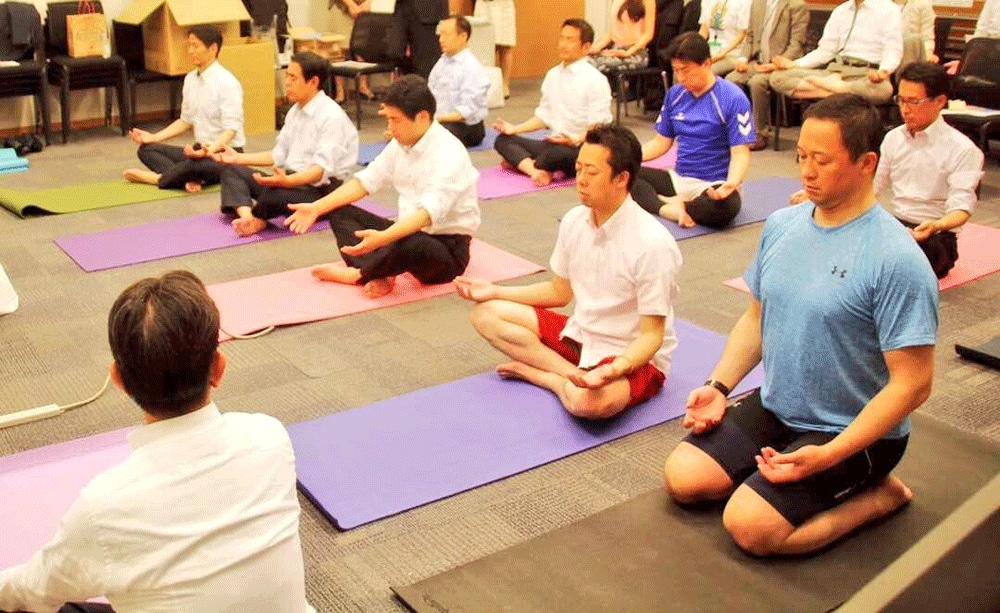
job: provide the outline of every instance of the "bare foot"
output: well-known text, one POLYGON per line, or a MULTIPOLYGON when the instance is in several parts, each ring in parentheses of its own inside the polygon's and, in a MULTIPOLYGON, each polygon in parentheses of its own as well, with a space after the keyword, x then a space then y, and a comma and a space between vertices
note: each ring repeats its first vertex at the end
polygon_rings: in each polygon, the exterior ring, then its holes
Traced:
POLYGON ((391 293, 395 285, 395 277, 388 277, 383 279, 375 279, 365 284, 363 288, 365 293, 369 298, 374 299, 382 297, 391 293))
POLYGON ((549 185, 553 179, 552 173, 542 170, 537 170, 530 175, 532 181, 536 186, 543 187, 549 185))
POLYGON ((496 367, 496 371, 499 376, 505 379, 516 379, 520 380, 531 381, 531 376, 536 369, 518 361, 512 361, 507 363, 501 364, 496 367))
POLYGON ((240 217, 233 220, 231 224, 235 232, 241 236, 249 236, 260 232, 267 227, 267 222, 252 216, 248 218, 240 217))
POLYGON ((336 264, 330 264, 314 267, 311 271, 312 276, 321 281, 332 282, 350 285, 356 284, 360 277, 360 272, 358 269, 336 264))
POLYGON ((678 218, 677 222, 680 227, 685 228, 692 228, 696 226, 696 223, 683 207, 682 207, 679 212, 678 218))
POLYGON ((198 181, 188 181, 185 185, 185 190, 189 193, 197 193, 202 191, 202 182, 198 181))
POLYGON ((909 487, 908 487, 897 477, 893 475, 889 475, 875 490, 877 507, 882 515, 887 515, 895 511, 911 501, 915 495, 909 487))
POLYGON ((684 201, 681 196, 668 196, 658 195, 659 200, 664 203, 659 210, 659 215, 663 218, 677 222, 680 227, 686 228, 690 228, 696 225, 694 221, 687 212, 684 201))
POLYGON ((849 91, 849 85, 843 81, 840 75, 835 73, 827 76, 819 76, 815 75, 805 77, 804 80, 811 85, 835 93, 844 93, 849 91))
POLYGON ((124 171, 123 176, 126 180, 135 183, 140 183, 153 185, 157 185, 160 178, 160 174, 148 170, 132 168, 124 171))
POLYGON ((506 170, 507 170, 513 171, 517 169, 506 160, 502 159, 500 163, 500 167, 506 170))

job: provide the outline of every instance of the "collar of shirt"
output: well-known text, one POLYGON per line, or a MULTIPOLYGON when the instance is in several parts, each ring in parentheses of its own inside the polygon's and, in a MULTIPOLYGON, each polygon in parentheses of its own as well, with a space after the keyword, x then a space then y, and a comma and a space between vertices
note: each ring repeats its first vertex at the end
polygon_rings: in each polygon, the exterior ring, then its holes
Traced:
POLYGON ((419 155, 424 153, 430 149, 434 140, 436 139, 436 131, 445 129, 434 119, 427 130, 415 144, 411 146, 401 146, 402 150, 408 154, 412 153, 419 155))
POLYGON ((604 236, 613 236, 621 226, 627 223, 627 218, 629 214, 628 209, 630 202, 634 204, 630 195, 626 194, 622 202, 614 213, 599 227, 595 225, 593 210, 587 217, 587 223, 593 229, 596 234, 604 236))
POLYGON ((946 124, 941 115, 939 114, 937 118, 923 130, 922 130, 912 135, 908 129, 904 129, 903 132, 907 139, 916 141, 917 139, 934 141, 946 126, 946 124))
POLYGON ((567 71, 575 75, 579 73, 583 69, 585 65, 589 66, 589 62, 586 56, 570 64, 562 64, 562 70, 567 71))
POLYGON ((184 432, 194 430, 221 418, 221 414, 213 401, 203 407, 181 416, 160 420, 143 426, 130 433, 127 437, 130 447, 134 450, 184 432))
POLYGON ((323 90, 318 90, 317 92, 307 104, 299 106, 300 110, 308 116, 313 117, 320 103, 322 98, 327 96, 323 90))
POLYGON ((204 79, 211 78, 214 73, 218 71, 219 68, 221 68, 217 59, 216 59, 206 68, 202 71, 198 72, 196 68, 196 75, 200 78, 204 79))
POLYGON ((441 57, 448 63, 459 63, 463 62, 468 55, 472 55, 472 51, 467 47, 452 56, 445 55, 444 53, 441 57))

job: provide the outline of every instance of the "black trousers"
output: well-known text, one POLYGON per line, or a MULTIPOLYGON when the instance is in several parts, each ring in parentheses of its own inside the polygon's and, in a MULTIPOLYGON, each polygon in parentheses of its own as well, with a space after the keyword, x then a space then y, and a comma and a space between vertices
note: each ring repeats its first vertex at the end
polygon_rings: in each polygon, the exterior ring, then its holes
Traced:
POLYGON ((421 6, 415 6, 418 0, 396 0, 394 12, 395 19, 394 30, 389 36, 389 56, 404 58, 407 46, 410 50, 409 62, 404 62, 403 67, 405 71, 415 73, 427 79, 431 70, 441 55, 436 29, 438 21, 447 15, 447 2, 442 5, 444 12, 432 10, 431 4, 438 4, 431 2, 421 2, 421 6))
MULTIPOLYGON (((204 185, 213 185, 219 183, 222 172, 225 166, 210 159, 190 159, 185 156, 181 147, 157 143, 140 145, 137 154, 141 162, 154 172, 162 174, 157 186, 162 189, 182 189, 188 181, 199 181, 204 185)), ((241 147, 236 151, 242 151, 241 147)))
POLYGON ((575 164, 579 151, 579 147, 555 144, 547 141, 541 141, 530 139, 517 135, 508 135, 502 134, 497 137, 494 148, 507 162, 516 168, 523 160, 529 158, 533 159, 536 168, 550 172, 561 171, 568 177, 576 177, 575 164))
MULTIPOLYGON (((707 190, 685 205, 686 211, 697 224, 713 228, 722 228, 728 226, 740 211, 741 199, 739 192, 735 191, 722 201, 709 197, 707 190)), ((676 192, 669 173, 663 170, 642 167, 630 190, 630 195, 642 208, 655 216, 659 216, 659 211, 663 204, 657 196, 675 196, 676 192)))
POLYGON ((114 613, 114 610, 109 605, 84 602, 85 603, 69 603, 65 604, 59 609, 58 613, 114 613))
POLYGON ((441 125, 455 136, 467 147, 472 147, 480 145, 483 141, 485 137, 485 129, 483 121, 472 125, 461 122, 442 122, 441 125))
POLYGON ((257 171, 245 166, 228 166, 222 171, 221 211, 234 216, 237 208, 243 206, 251 206, 252 216, 265 220, 292 213, 287 205, 293 203, 302 203, 315 201, 331 192, 342 184, 337 178, 331 178, 330 184, 320 187, 309 185, 290 188, 273 188, 262 186, 253 179, 253 174, 257 171))
MULTIPOLYGON (((361 256, 341 255, 347 265, 359 269, 361 273, 360 284, 409 272, 424 285, 448 283, 464 272, 469 263, 471 238, 467 235, 451 234, 432 235, 419 231, 393 243, 361 256)), ((392 225, 392 221, 352 205, 348 205, 331 212, 327 217, 339 247, 352 246, 361 241, 354 232, 364 229, 384 230, 392 225)))
MULTIPOLYGON (((957 246, 957 235, 949 230, 932 235, 922 242, 917 243, 929 261, 935 274, 938 279, 944 278, 954 266, 959 257, 957 246)), ((899 221, 909 228, 915 228, 918 224, 911 223, 900 219, 899 221)))

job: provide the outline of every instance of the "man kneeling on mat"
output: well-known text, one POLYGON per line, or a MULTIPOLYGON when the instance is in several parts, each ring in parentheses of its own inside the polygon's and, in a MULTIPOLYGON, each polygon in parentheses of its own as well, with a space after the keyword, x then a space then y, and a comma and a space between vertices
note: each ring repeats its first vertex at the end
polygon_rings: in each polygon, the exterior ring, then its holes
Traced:
POLYGON ((286 72, 285 84, 287 99, 295 105, 288 111, 273 150, 253 153, 239 153, 228 147, 213 156, 216 161, 229 165, 222 173, 221 211, 236 217, 231 224, 238 235, 247 236, 265 230, 268 219, 289 214, 289 203, 310 202, 328 193, 349 177, 358 160, 358 131, 341 107, 324 93, 321 87, 328 70, 328 61, 313 53, 306 52, 293 55, 286 72), (273 175, 264 175, 248 166, 273 166, 273 175))
POLYGON ((550 263, 554 275, 551 280, 528 286, 504 287, 476 279, 458 277, 455 282, 459 295, 478 303, 470 313, 473 325, 492 345, 514 359, 496 369, 502 377, 523 379, 554 392, 570 414, 592 419, 608 418, 657 394, 670 371, 671 354, 677 344, 673 326, 672 300, 677 294, 676 277, 682 260, 675 241, 664 227, 644 212, 627 193, 640 165, 641 147, 633 133, 619 126, 599 126, 587 132, 576 163, 578 193, 582 203, 563 217, 550 263), (574 312, 570 318, 547 309, 568 305, 575 298, 574 312))
POLYGON ((242 87, 237 78, 216 60, 223 42, 222 33, 215 26, 199 25, 190 29, 187 40, 187 53, 195 68, 185 76, 182 93, 181 117, 155 134, 135 127, 129 133, 130 138, 140 145, 137 156, 150 170, 132 168, 124 171, 123 176, 128 181, 156 185, 162 189, 184 189, 191 193, 200 191, 203 185, 218 184, 223 167, 209 157, 228 145, 241 151, 245 143, 242 87), (196 144, 180 147, 162 144, 167 140, 189 131, 193 131, 196 144))
MULTIPOLYGON (((219 311, 200 280, 188 271, 172 271, 158 278, 142 279, 125 290, 112 306, 107 323, 112 357, 109 377, 140 406, 144 423, 128 434, 129 455, 118 465, 96 476, 83 489, 62 519, 56 536, 26 563, 0 571, 0 610, 78 613, 177 611, 204 612, 270 611, 305 613, 314 610, 306 603, 294 456, 290 440, 281 422, 269 415, 218 411, 211 390, 220 384, 227 362, 218 349, 219 311), (104 595, 112 605, 81 602, 104 595)), ((20 526, 4 526, 4 531, 15 532, 20 526)), ((3 504, 29 504, 6 499, 3 504)))
POLYGON ((378 156, 352 179, 328 195, 314 202, 289 205, 294 212, 284 223, 295 233, 305 233, 322 215, 328 219, 347 267, 335 264, 316 267, 312 275, 323 281, 362 285, 368 297, 377 298, 392 292, 397 275, 408 272, 425 284, 447 283, 463 272, 469 263, 471 238, 481 222, 477 194, 478 171, 474 168, 464 145, 434 119, 436 101, 425 80, 417 75, 407 75, 394 82, 387 91, 379 114, 385 117, 392 140, 378 156), (394 222, 350 204, 391 185, 398 193, 398 219, 394 222))
POLYGON ((665 488, 678 503, 729 498, 722 516, 725 527, 742 549, 756 555, 804 554, 821 549, 859 527, 905 506, 914 494, 891 473, 906 448, 910 424, 907 416, 928 398, 932 383, 937 316, 937 283, 929 265, 904 227, 874 201, 873 182, 883 130, 878 110, 858 95, 836 94, 813 105, 806 112, 798 143, 801 178, 812 203, 777 211, 766 221, 757 254, 744 275, 752 294, 748 308, 732 330, 721 357, 705 385, 690 392, 684 425, 693 431, 669 456, 665 465, 665 488), (727 407, 729 391, 762 360, 765 373, 764 387, 727 407))

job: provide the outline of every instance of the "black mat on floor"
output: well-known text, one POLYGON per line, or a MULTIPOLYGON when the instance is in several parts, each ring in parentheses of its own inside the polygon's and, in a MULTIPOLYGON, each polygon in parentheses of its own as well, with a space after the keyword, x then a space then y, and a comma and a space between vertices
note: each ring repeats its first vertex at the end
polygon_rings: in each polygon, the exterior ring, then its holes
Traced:
POLYGON ((758 560, 739 552, 722 527, 720 509, 685 510, 671 503, 663 491, 654 491, 565 527, 410 586, 393 588, 399 598, 415 612, 536 612, 769 611, 827 611, 843 602, 1000 471, 1000 448, 984 439, 969 435, 940 422, 915 415, 909 448, 897 473, 915 492, 915 500, 898 514, 861 530, 818 556, 794 559, 758 560))

